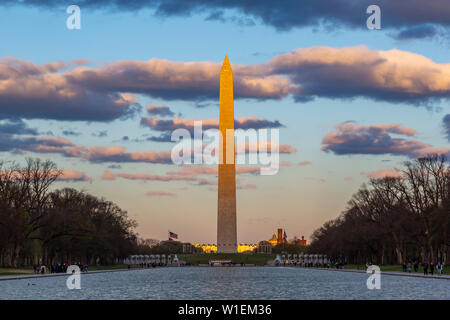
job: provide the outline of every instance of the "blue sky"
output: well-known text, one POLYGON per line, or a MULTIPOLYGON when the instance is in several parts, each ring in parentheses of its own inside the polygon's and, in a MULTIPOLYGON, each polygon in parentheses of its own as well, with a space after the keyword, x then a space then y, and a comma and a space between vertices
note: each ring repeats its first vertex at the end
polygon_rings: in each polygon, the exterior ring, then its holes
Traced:
MULTIPOLYGON (((363 45, 373 52, 395 49, 424 56, 445 69, 449 55, 448 34, 424 39, 398 40, 391 36, 397 31, 396 27, 373 30, 336 25, 330 28, 311 26, 282 31, 261 22, 248 26, 229 21, 205 21, 206 12, 194 13, 187 17, 172 16, 155 17, 151 9, 128 12, 99 8, 81 8, 81 30, 67 30, 65 8, 36 8, 15 6, 0 8, 0 58, 9 57, 39 65, 51 62, 90 59, 86 67, 100 69, 107 63, 126 60, 143 61, 155 58, 176 62, 211 62, 220 63, 227 53, 232 64, 246 66, 263 64, 280 55, 301 48, 307 49, 316 46, 336 49, 363 45)), ((360 126, 383 124, 397 124, 416 131, 413 139, 437 148, 449 148, 449 142, 445 136, 442 120, 450 111, 448 104, 449 89, 444 92, 442 101, 434 101, 432 94, 418 105, 413 101, 393 102, 383 98, 377 99, 355 95, 343 99, 317 95, 313 101, 297 103, 290 94, 280 99, 235 99, 235 118, 254 116, 271 120, 279 120, 284 126, 280 131, 280 143, 290 145, 297 149, 297 153, 280 155, 282 160, 294 163, 308 161, 313 164, 302 166, 282 167, 278 174, 272 177, 243 175, 244 184, 257 186, 238 191, 238 241, 253 242, 269 238, 278 225, 286 228, 288 237, 305 235, 307 237, 324 222, 337 216, 358 187, 369 178, 361 172, 373 172, 400 167, 402 162, 411 158, 411 154, 387 152, 370 153, 322 151, 324 137, 335 129, 341 122, 352 121, 360 126)), ((28 150, 20 154, 12 150, 2 153, 2 158, 22 162, 25 156, 35 156, 54 160, 63 169, 70 169, 85 173, 89 181, 72 181, 58 182, 58 187, 67 186, 88 191, 116 202, 139 222, 138 231, 142 237, 164 239, 168 229, 180 234, 182 241, 214 242, 216 226, 216 191, 209 186, 198 186, 185 181, 145 181, 121 179, 107 180, 101 178, 105 170, 117 173, 162 175, 177 168, 170 164, 104 161, 96 162, 55 153, 41 153, 28 150), (151 191, 165 191, 174 196, 149 197, 144 194, 151 191), (109 168, 112 164, 121 168, 109 168)), ((165 105, 183 118, 218 118, 217 101, 209 100, 206 107, 198 108, 191 99, 169 100, 143 93, 133 93, 143 109, 131 118, 108 121, 37 119, 23 115, 23 119, 29 127, 35 128, 45 137, 50 130, 54 137, 63 137, 78 146, 123 146, 130 152, 171 150, 172 143, 122 141, 123 136, 141 139, 147 134, 154 135, 159 133, 140 125, 140 117, 146 115, 145 107, 150 104, 165 105), (63 130, 75 131, 80 135, 64 136, 63 130), (106 131, 106 137, 93 136, 106 131)), ((360 12, 362 23, 365 23, 366 12, 360 12)), ((6 113, 2 113, 2 120, 12 119, 6 113)), ((398 137, 397 133, 389 132, 390 137, 398 137)), ((56 72, 65 73, 65 69, 56 72)))

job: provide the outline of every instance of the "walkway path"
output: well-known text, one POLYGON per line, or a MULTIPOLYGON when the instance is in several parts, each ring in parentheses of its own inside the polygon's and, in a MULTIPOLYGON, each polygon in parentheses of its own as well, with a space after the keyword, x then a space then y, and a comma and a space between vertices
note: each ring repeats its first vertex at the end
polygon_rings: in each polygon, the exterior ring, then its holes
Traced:
MULTIPOLYGON (((438 274, 430 275, 424 275, 420 273, 408 273, 392 271, 381 271, 381 275, 400 276, 408 277, 423 278, 442 279, 446 280, 450 280, 450 275, 436 275, 438 274)), ((348 272, 362 273, 366 274, 366 271, 362 270, 350 269, 342 269, 320 268, 307 268, 309 269, 313 269, 329 271, 348 272)))
MULTIPOLYGON (((418 273, 407 273, 391 271, 381 271, 381 275, 400 276, 407 277, 424 278, 433 279, 450 280, 450 275, 425 275, 418 273)), ((9 280, 15 280, 35 278, 55 277, 60 276, 67 276, 70 274, 62 273, 54 273, 50 274, 36 274, 18 275, 4 276, 0 276, 0 281, 9 280)), ((320 268, 304 268, 307 269, 325 271, 346 272, 350 272, 367 274, 364 270, 347 269, 321 268, 320 268)), ((114 269, 110 270, 100 270, 90 271, 86 273, 81 273, 84 275, 99 273, 116 272, 128 271, 128 269, 114 269)), ((146 270, 150 268, 134 268, 130 270, 146 270)))
MULTIPOLYGON (((39 278, 53 277, 62 276, 68 276, 71 274, 63 273, 49 273, 47 274, 36 274, 16 275, 4 276, 0 276, 0 281, 9 280, 18 280, 22 279, 39 278)), ((97 273, 118 272, 124 271, 128 271, 128 269, 113 269, 109 270, 98 270, 80 273, 83 275, 93 274, 97 273)), ((149 268, 133 268, 135 269, 130 269, 133 270, 145 270, 149 268)))

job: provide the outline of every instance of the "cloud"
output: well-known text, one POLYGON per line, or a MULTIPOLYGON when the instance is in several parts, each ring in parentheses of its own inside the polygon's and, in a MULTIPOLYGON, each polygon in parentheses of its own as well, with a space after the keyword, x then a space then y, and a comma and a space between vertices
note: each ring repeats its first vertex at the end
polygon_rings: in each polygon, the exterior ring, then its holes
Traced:
POLYGON ((162 142, 172 142, 171 137, 171 132, 165 132, 157 136, 153 136, 146 138, 147 141, 162 142))
POLYGON ((109 165, 108 168, 111 169, 120 169, 123 167, 121 165, 111 164, 113 165, 109 165))
POLYGON ((388 169, 384 170, 380 170, 372 172, 361 172, 361 175, 363 175, 373 179, 378 179, 388 177, 398 178, 402 177, 402 175, 398 170, 394 169, 388 169))
MULTIPOLYGON (((171 119, 167 119, 154 117, 141 117, 141 125, 149 128, 153 130, 163 132, 158 136, 152 136, 147 138, 146 141, 163 142, 172 142, 171 137, 172 131, 179 129, 185 129, 189 131, 193 134, 194 130, 194 121, 201 121, 202 126, 202 130, 215 129, 219 129, 219 119, 215 118, 205 119, 187 119, 179 117, 175 117, 171 119)), ((244 130, 253 129, 257 130, 263 128, 279 128, 284 126, 277 120, 272 121, 264 118, 260 118, 252 116, 248 116, 235 119, 235 129, 240 129, 244 130)))
POLYGON ((37 130, 33 128, 29 128, 25 122, 23 120, 19 119, 11 119, 4 121, 0 122, 0 134, 6 134, 23 135, 27 134, 28 135, 38 135, 38 131, 37 130))
POLYGON ((443 125, 446 136, 449 142, 450 142, 450 114, 447 114, 443 119, 443 125))
POLYGON ((197 180, 193 177, 189 176, 167 175, 163 176, 164 175, 143 174, 137 173, 139 174, 118 173, 114 174, 107 170, 105 170, 102 176, 102 180, 114 180, 117 178, 121 178, 129 180, 153 181, 162 181, 166 182, 171 181, 194 181, 197 180))
MULTIPOLYGON (((86 87, 95 92, 125 92, 139 94, 145 94, 152 97, 168 100, 188 100, 192 101, 217 100, 217 94, 219 90, 219 74, 221 66, 221 62, 175 62, 162 59, 153 58, 146 61, 140 61, 122 60, 106 64, 101 68, 95 68, 79 67, 65 73, 63 78, 70 79, 70 84, 86 87)), ((264 74, 264 68, 250 66, 234 65, 233 70, 235 77, 235 98, 280 99, 289 93, 289 81, 278 75, 264 74)))
MULTIPOLYGON (((93 163, 115 162, 116 163, 144 163, 173 164, 171 154, 172 150, 162 151, 141 151, 127 152, 124 146, 92 146, 88 147, 74 144, 68 139, 59 137, 38 137, 28 136, 24 137, 7 134, 0 134, 0 152, 17 152, 21 153, 25 152, 46 153, 60 154, 63 157, 83 159, 93 163)), ((256 152, 261 145, 267 145, 268 152, 271 152, 271 148, 274 146, 274 142, 261 142, 253 149, 248 144, 246 152, 256 152)), ((279 145, 279 153, 287 153, 285 154, 295 153, 296 149, 289 145, 279 145)))
MULTIPOLYGON (((169 132, 178 129, 184 129, 194 132, 194 121, 200 121, 202 126, 202 130, 215 129, 219 129, 219 119, 215 118, 203 119, 187 119, 179 117, 175 117, 171 119, 166 119, 154 117, 141 117, 141 125, 151 128, 151 130, 169 132)), ((241 129, 245 130, 250 129, 273 128, 279 128, 284 126, 277 120, 271 121, 264 118, 260 118, 252 116, 248 116, 235 119, 235 129, 241 129)))
POLYGON ((213 180, 202 178, 197 178, 197 184, 198 186, 209 185, 217 186, 217 180, 213 180))
POLYGON ((273 151, 273 153, 278 145, 278 152, 281 154, 292 154, 297 152, 297 149, 287 144, 279 145, 273 141, 259 141, 257 142, 248 142, 242 143, 236 147, 237 153, 256 153, 265 151, 269 153, 273 151))
POLYGON ((85 173, 70 169, 64 169, 66 170, 62 170, 62 172, 61 176, 59 176, 57 180, 60 181, 67 181, 74 182, 85 181, 89 181, 91 180, 85 173))
POLYGON ((257 189, 257 186, 254 184, 238 184, 236 187, 237 190, 242 190, 257 189))
MULTIPOLYGON (((292 154, 297 152, 297 149, 287 144, 284 144, 279 146, 279 153, 284 154, 292 154)), ((268 151, 269 153, 269 150, 268 151)))
MULTIPOLYGON (((69 70, 61 70, 46 64, 38 65, 11 57, 0 59, 0 116, 7 118, 107 121, 129 117, 135 114, 141 107, 133 94, 142 94, 155 98, 190 101, 197 103, 217 101, 219 89, 219 72, 221 64, 213 62, 175 62, 155 58, 145 61, 116 61, 94 68, 78 65, 69 70)), ((363 46, 342 48, 316 47, 299 49, 279 55, 267 62, 251 65, 233 65, 236 99, 242 98, 260 100, 281 99, 291 95, 298 102, 306 102, 318 97, 346 99, 359 97, 392 102, 403 102, 417 105, 450 98, 450 64, 439 64, 421 55, 399 50, 371 50, 363 46)), ((188 126, 193 119, 143 117, 141 123, 159 130, 176 126, 188 126)), ((283 125, 277 121, 248 117, 235 124, 241 128, 278 127, 283 125)), ((217 119, 205 119, 211 121, 210 126, 217 126, 217 119)))
MULTIPOLYGON (((112 181, 118 178, 140 181, 160 181, 164 182, 181 181, 193 182, 193 185, 201 186, 210 185, 217 186, 217 179, 209 179, 202 177, 204 175, 217 177, 218 173, 218 167, 194 166, 186 166, 177 171, 170 171, 163 175, 136 173, 113 173, 106 169, 101 177, 102 180, 108 180, 112 181)), ((240 166, 236 167, 236 174, 251 174, 256 175, 260 173, 260 168, 256 167, 247 167, 240 166)), ((242 187, 248 189, 252 188, 249 184, 242 187)))
MULTIPOLYGON (((167 175, 176 176, 191 176, 195 177, 199 175, 213 175, 218 176, 218 170, 217 166, 213 167, 201 166, 183 166, 180 170, 176 171, 171 171, 167 172, 167 175)), ((260 168, 255 166, 236 166, 236 174, 248 174, 259 175, 260 172, 260 168)))
POLYGON ((0 151, 19 152, 23 152, 27 151, 41 153, 54 153, 63 152, 66 147, 74 146, 68 139, 56 137, 35 137, 31 136, 25 137, 19 137, 9 134, 0 134, 0 151))
POLYGON ((322 141, 322 150, 328 152, 332 152, 338 155, 353 154, 383 154, 402 155, 412 157, 420 157, 435 153, 444 154, 449 153, 450 149, 446 148, 433 148, 433 146, 413 139, 403 138, 417 135, 414 129, 404 127, 398 124, 378 124, 366 126, 345 122, 336 126, 337 132, 331 132, 325 135, 322 141), (403 136, 405 137, 397 137, 391 134, 403 136))
POLYGON ((175 197, 177 195, 174 193, 163 191, 151 191, 144 194, 147 195, 145 196, 152 197, 167 196, 171 197, 175 197))
POLYGON ((288 161, 281 161, 280 164, 280 166, 288 167, 299 166, 305 166, 312 165, 312 162, 308 161, 303 161, 296 163, 295 163, 288 161))
POLYGON ((79 66, 69 71, 61 71, 61 64, 49 63, 42 65, 36 65, 30 62, 17 59, 13 57, 0 58, 0 115, 5 118, 14 118, 72 120, 108 121, 129 116, 135 113, 138 108, 137 101, 130 95, 124 92, 102 90, 90 87, 91 83, 87 81, 78 81, 78 73, 88 72, 89 68, 79 66))
POLYGON ((154 151, 127 152, 123 146, 96 146, 92 147, 74 146, 73 147, 65 148, 62 153, 65 157, 73 157, 85 159, 94 162, 133 162, 152 163, 167 164, 172 163, 170 151, 162 151, 158 152, 154 151))
POLYGON ((157 105, 151 104, 146 107, 147 113, 151 115, 168 116, 174 116, 175 114, 171 111, 169 107, 165 105, 157 105))
MULTIPOLYGON (((189 1, 177 0, 136 0, 131 3, 119 0, 81 0, 76 3, 83 8, 100 9, 112 9, 120 11, 137 11, 143 9, 152 9, 155 15, 162 17, 177 17, 181 16, 188 17, 194 14, 202 14, 206 20, 216 20, 222 22, 228 21, 240 25, 252 25, 259 23, 273 27, 278 30, 284 31, 294 28, 325 26, 324 27, 365 29, 366 10, 368 6, 374 4, 373 0, 360 0, 356 1, 340 0, 323 1, 293 0, 287 0, 275 3, 268 1, 260 1, 256 3, 252 0, 193 0, 189 1)), ((450 24, 450 10, 447 0, 433 0, 433 4, 425 5, 422 0, 377 0, 375 4, 379 5, 382 11, 382 28, 393 28, 418 24, 430 23, 446 26, 450 24)), ((4 0, 1 4, 6 5, 15 4, 30 5, 48 9, 65 7, 53 0, 23 0, 19 2, 15 0, 4 0)))
POLYGON ((62 133, 63 135, 68 136, 77 136, 81 135, 81 133, 73 130, 63 130, 62 133))
POLYGON ((91 181, 91 177, 90 179, 85 173, 71 169, 65 169, 61 170, 51 170, 52 174, 57 175, 56 181, 63 182, 80 182, 91 181))
POLYGON ((260 118, 253 116, 246 116, 248 117, 243 117, 236 119, 235 120, 235 129, 241 129, 245 130, 250 129, 256 129, 254 130, 265 128, 278 128, 285 127, 277 120, 275 120, 271 121, 264 118, 260 118))
POLYGON ((106 137, 108 135, 108 131, 107 130, 101 130, 103 131, 99 131, 91 134, 93 135, 91 136, 98 137, 106 137))
MULTIPOLYGON (((137 173, 138 174, 120 173, 115 174, 106 169, 101 178, 103 180, 108 180, 112 181, 120 178, 129 180, 148 181, 161 181, 165 182, 182 181, 192 182, 192 185, 197 186, 217 186, 217 181, 218 167, 193 166, 191 167, 183 167, 178 171, 171 171, 166 173, 166 175, 157 175, 137 173), (212 179, 201 177, 203 175, 214 176, 212 179)), ((236 174, 259 174, 260 169, 256 167, 236 167, 236 174)), ((256 189, 256 185, 250 184, 243 184, 237 179, 237 189, 256 189)))
POLYGON ((306 177, 305 176, 304 180, 315 181, 322 183, 323 183, 327 182, 327 180, 322 178, 306 177))
POLYGON ((97 146, 87 147, 73 144, 69 139, 58 137, 40 137, 28 136, 24 137, 7 134, 0 134, 0 152, 13 152, 20 153, 27 152, 60 154, 65 157, 84 159, 94 163, 111 162, 137 162, 148 163, 171 164, 171 151, 147 151, 127 152, 123 146, 97 146))
POLYGON ((418 150, 417 151, 415 157, 421 158, 422 157, 426 157, 430 155, 445 155, 449 160, 450 158, 450 148, 442 147, 434 147, 430 148, 426 148, 418 150))
POLYGON ((397 39, 398 40, 421 39, 434 37, 439 34, 440 34, 440 32, 437 26, 428 24, 423 24, 425 25, 420 25, 408 27, 402 30, 393 36, 397 39))
POLYGON ((385 51, 381 50, 371 50, 364 46, 357 46, 337 49, 328 47, 315 47, 295 50, 278 56, 267 63, 275 74, 283 74, 289 78, 292 86, 297 87, 293 92, 295 98, 299 101, 316 97, 339 98, 347 98, 364 97, 376 100, 417 104, 430 100, 450 97, 450 64, 439 64, 421 55, 395 49, 385 51))

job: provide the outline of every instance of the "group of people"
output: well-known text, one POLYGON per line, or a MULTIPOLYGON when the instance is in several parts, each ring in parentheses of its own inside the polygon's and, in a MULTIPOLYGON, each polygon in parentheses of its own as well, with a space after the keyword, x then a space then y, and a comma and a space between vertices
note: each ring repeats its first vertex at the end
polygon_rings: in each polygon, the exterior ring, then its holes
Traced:
MULTIPOLYGON (((441 275, 444 266, 442 262, 439 262, 435 265, 432 260, 428 265, 428 262, 423 262, 422 264, 424 275, 428 275, 429 273, 433 276, 436 269, 438 275, 441 275)), ((418 272, 419 267, 419 263, 417 261, 412 264, 409 261, 408 263, 404 262, 402 266, 403 272, 412 272, 412 267, 414 270, 414 272, 418 272)))
MULTIPOLYGON (((50 268, 45 267, 47 266, 41 265, 43 266, 35 265, 34 264, 33 269, 35 273, 45 274, 49 269, 51 274, 52 273, 66 273, 70 265, 67 263, 57 263, 53 265, 50 265, 50 268)), ((81 262, 77 262, 79 263, 75 263, 71 264, 74 265, 78 266, 81 272, 87 272, 88 270, 88 265, 86 264, 81 264, 81 262)))

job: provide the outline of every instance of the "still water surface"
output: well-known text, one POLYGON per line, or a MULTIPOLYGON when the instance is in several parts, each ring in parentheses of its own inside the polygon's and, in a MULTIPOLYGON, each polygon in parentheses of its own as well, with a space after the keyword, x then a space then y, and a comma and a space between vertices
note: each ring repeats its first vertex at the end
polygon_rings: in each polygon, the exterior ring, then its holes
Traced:
POLYGON ((184 267, 182 268, 161 268, 81 275, 81 290, 67 290, 65 276, 16 280, 0 281, 0 299, 450 299, 450 280, 428 279, 381 275, 381 290, 368 290, 366 286, 368 275, 360 273, 331 271, 285 267, 220 267, 216 268, 200 267, 184 267))

